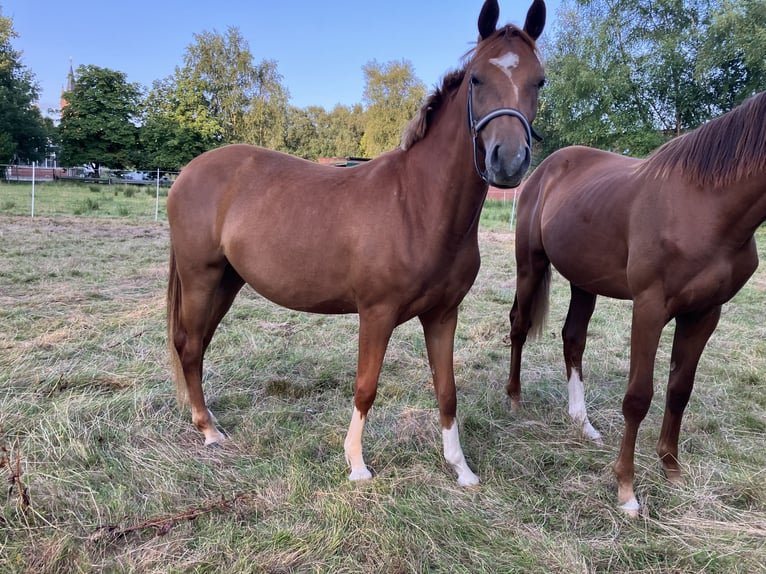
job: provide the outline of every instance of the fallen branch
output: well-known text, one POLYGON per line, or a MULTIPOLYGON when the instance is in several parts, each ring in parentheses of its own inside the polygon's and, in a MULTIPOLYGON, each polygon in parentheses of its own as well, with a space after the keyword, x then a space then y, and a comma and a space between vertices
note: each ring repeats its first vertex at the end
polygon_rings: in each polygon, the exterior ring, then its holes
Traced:
POLYGON ((15 491, 17 498, 17 503, 22 512, 26 512, 31 506, 28 490, 23 484, 21 480, 21 451, 18 437, 16 440, 16 458, 15 463, 12 468, 9 459, 9 452, 4 444, 0 451, 0 469, 7 468, 12 469, 9 479, 9 486, 7 498, 10 500, 15 491))
POLYGON ((116 524, 103 526, 99 528, 91 535, 90 539, 97 542, 104 541, 109 543, 135 532, 152 529, 156 536, 162 536, 166 534, 178 523, 182 521, 191 521, 201 516, 217 511, 224 511, 231 510, 235 503, 251 499, 248 494, 239 494, 228 500, 223 494, 220 499, 184 511, 174 515, 153 517, 131 526, 121 527, 116 524))

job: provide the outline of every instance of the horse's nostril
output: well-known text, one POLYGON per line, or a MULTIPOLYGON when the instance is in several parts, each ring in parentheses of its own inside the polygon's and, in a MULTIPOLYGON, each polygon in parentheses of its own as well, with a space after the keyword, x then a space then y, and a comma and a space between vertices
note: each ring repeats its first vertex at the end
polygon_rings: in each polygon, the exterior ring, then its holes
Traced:
POLYGON ((490 161, 491 161, 493 165, 497 165, 500 155, 500 147, 502 147, 498 144, 493 147, 490 157, 490 161))

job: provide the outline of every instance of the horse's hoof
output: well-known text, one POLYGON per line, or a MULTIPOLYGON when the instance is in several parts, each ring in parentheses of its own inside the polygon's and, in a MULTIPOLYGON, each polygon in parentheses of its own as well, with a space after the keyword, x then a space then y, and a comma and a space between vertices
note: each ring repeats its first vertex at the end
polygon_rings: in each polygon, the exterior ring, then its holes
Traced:
POLYGON ((221 449, 223 448, 222 444, 217 441, 212 441, 214 442, 206 443, 205 447, 209 448, 214 449, 221 449))
POLYGON ((369 469, 366 468, 362 470, 352 471, 349 475, 349 480, 354 482, 359 481, 372 480, 373 476, 369 469))
POLYGON ((672 485, 679 487, 683 487, 685 485, 685 481, 679 469, 671 469, 663 468, 663 471, 666 478, 672 485))
POLYGON ((587 438, 599 446, 604 446, 604 442, 601 433, 594 428, 589 421, 586 420, 582 427, 582 432, 585 436, 587 438))
POLYGON ((625 515, 630 518, 638 518, 639 514, 640 505, 634 497, 627 502, 619 506, 620 511, 625 515))
POLYGON ((479 478, 475 475, 469 476, 463 476, 458 478, 458 484, 462 487, 468 489, 472 489, 480 486, 480 482, 479 478))

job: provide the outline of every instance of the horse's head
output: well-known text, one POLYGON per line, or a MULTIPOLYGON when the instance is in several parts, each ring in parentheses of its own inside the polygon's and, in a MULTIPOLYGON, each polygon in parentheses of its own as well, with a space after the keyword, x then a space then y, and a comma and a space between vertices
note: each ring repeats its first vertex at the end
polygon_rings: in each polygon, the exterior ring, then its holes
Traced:
POLYGON ((473 56, 467 66, 464 82, 468 82, 468 119, 474 140, 474 158, 478 174, 491 185, 503 188, 515 187, 519 185, 531 162, 531 139, 536 135, 530 126, 536 115, 539 88, 544 84, 544 71, 536 50, 535 42, 542 32, 545 24, 546 8, 543 0, 534 0, 528 12, 523 30, 511 25, 496 30, 499 13, 498 0, 486 0, 478 20, 479 40, 473 56))

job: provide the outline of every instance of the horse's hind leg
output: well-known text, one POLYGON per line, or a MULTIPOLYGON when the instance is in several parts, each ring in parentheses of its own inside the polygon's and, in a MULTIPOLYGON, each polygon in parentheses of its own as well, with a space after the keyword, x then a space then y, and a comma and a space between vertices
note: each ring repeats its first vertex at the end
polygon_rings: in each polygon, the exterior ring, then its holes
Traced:
POLYGON ((571 285, 571 295, 569 309, 562 332, 563 348, 568 383, 569 399, 569 415, 579 426, 587 437, 599 443, 603 442, 601 435, 591 424, 587 415, 584 392, 582 357, 586 346, 587 328, 595 308, 596 296, 571 285))
POLYGON ((243 282, 233 269, 225 263, 218 267, 209 267, 189 275, 189 279, 182 291, 178 322, 173 338, 183 373, 183 382, 178 381, 179 386, 185 382, 185 386, 179 390, 179 395, 185 392, 191 407, 193 424, 204 434, 206 446, 216 444, 224 440, 224 435, 217 429, 213 415, 206 406, 202 388, 203 356, 219 323, 230 307, 243 282))
POLYGON ((442 431, 444 457, 458 475, 458 483, 462 486, 473 486, 479 484, 479 479, 467 465, 460 442, 456 417, 457 403, 453 361, 454 339, 457 322, 457 307, 446 311, 440 309, 420 316, 421 323, 423 327, 429 360, 433 376, 433 381, 439 407, 442 431))
POLYGON ((721 309, 719 305, 703 315, 684 315, 676 318, 676 327, 671 358, 671 368, 667 390, 665 413, 657 445, 657 453, 660 458, 666 477, 672 482, 677 483, 682 482, 678 459, 678 441, 683 414, 692 391, 698 362, 706 344, 718 324, 721 309))

